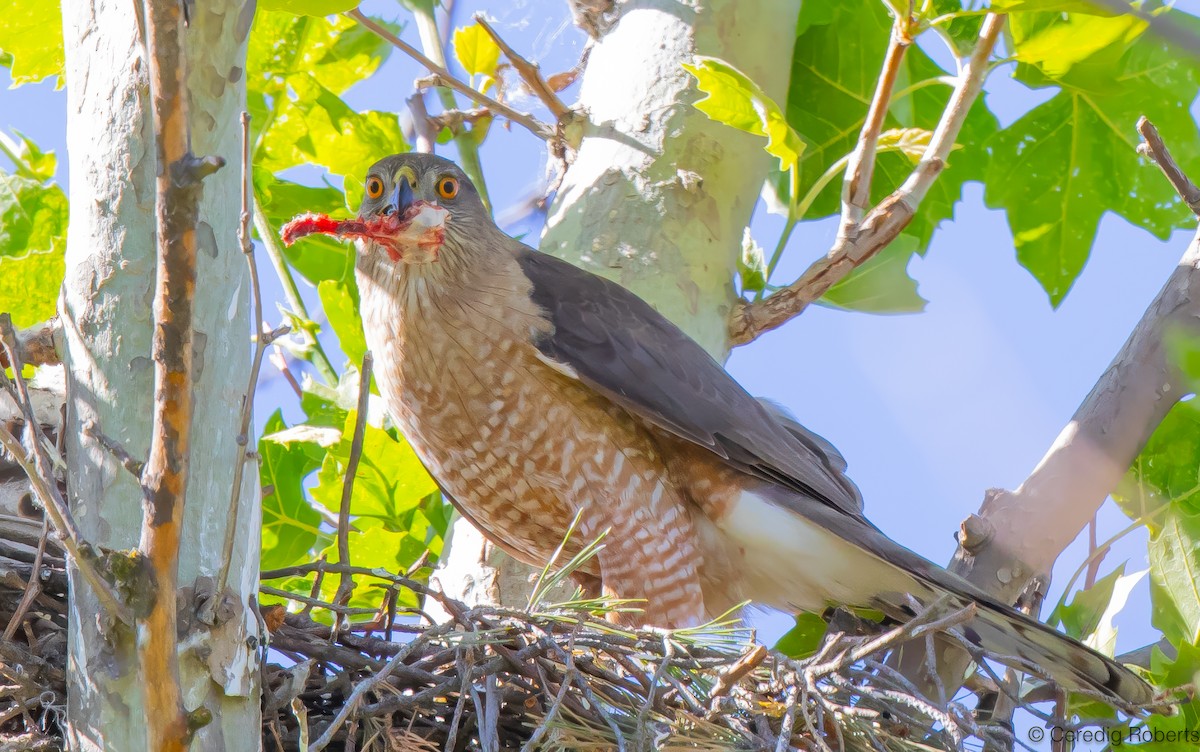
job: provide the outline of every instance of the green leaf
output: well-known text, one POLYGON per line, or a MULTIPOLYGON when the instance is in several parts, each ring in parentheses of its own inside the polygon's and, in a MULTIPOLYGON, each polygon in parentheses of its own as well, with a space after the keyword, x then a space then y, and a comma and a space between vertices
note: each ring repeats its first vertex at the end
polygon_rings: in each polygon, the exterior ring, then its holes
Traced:
POLYGON ((1148 23, 1131 15, 1108 17, 1072 13, 1065 15, 1060 11, 1045 13, 1022 13, 1011 16, 1009 24, 1016 59, 1021 63, 1037 67, 1044 75, 1054 78, 1064 76, 1076 65, 1102 52, 1109 65, 1115 64, 1126 46, 1147 28, 1148 23))
MULTIPOLYGON (((259 130, 270 124, 286 94, 290 78, 297 75, 310 76, 326 88, 338 95, 375 73, 392 52, 390 44, 353 20, 340 15, 328 19, 268 11, 260 7, 255 16, 247 51, 247 88, 252 104, 257 97, 266 109, 260 112, 252 112, 254 129, 259 130)), ((395 24, 385 24, 391 29, 398 30, 395 24)))
MULTIPOLYGON (((809 146, 801 158, 799 197, 807 195, 821 175, 854 149, 871 101, 891 32, 892 20, 879 0, 847 0, 837 3, 808 3, 803 6, 793 55, 786 114, 788 122, 809 146)), ((970 109, 955 149, 906 231, 919 240, 918 252, 923 253, 936 227, 951 216, 965 181, 982 179, 990 158, 983 144, 998 126, 981 97, 970 109)), ((933 131, 952 92, 948 73, 936 64, 919 46, 908 49, 898 73, 894 97, 884 124, 884 130, 913 128, 933 131)), ((879 154, 870 193, 875 203, 900 186, 912 170, 912 163, 904 151, 879 154)), ((817 195, 804 218, 811 219, 834 215, 840 211, 840 180, 834 180, 817 195)), ((786 187, 777 184, 773 188, 786 199, 786 187)))
POLYGON ((325 16, 342 13, 356 8, 360 0, 259 0, 259 9, 269 11, 280 11, 311 16, 325 16))
POLYGON ((907 274, 907 267, 919 243, 917 238, 908 234, 901 234, 886 248, 836 284, 819 300, 821 304, 844 309, 880 314, 916 313, 924 310, 927 302, 918 292, 916 281, 907 274))
POLYGON ((35 325, 49 319, 55 314, 58 295, 65 273, 64 246, 56 240, 50 251, 41 252, 34 251, 22 256, 0 256, 0 312, 9 312, 16 327, 21 328, 35 325))
POLYGON ((358 310, 358 291, 352 274, 345 282, 329 280, 322 281, 318 286, 318 292, 323 308, 331 326, 338 337, 341 349, 352 364, 360 364, 367 349, 362 322, 358 310))
MULTIPOLYGON (((347 213, 343 192, 331 186, 315 187, 305 186, 277 178, 267 170, 255 169, 254 174, 255 196, 272 227, 278 228, 296 216, 308 212, 324 213, 332 216, 347 213)), ((289 265, 315 286, 325 280, 337 280, 342 278, 348 265, 348 256, 353 253, 353 246, 325 235, 310 235, 300 242, 282 248, 289 265)))
POLYGON ((814 654, 819 647, 827 629, 827 625, 820 615, 808 612, 801 612, 796 615, 794 626, 779 639, 774 649, 792 658, 801 659, 806 658, 814 654))
POLYGON ((990 7, 992 11, 1010 13, 1021 11, 1043 11, 1059 13, 1082 13, 1103 16, 1119 15, 1120 11, 1116 11, 1094 0, 992 0, 990 7))
MULTIPOLYGON (((1136 153, 1138 138, 1133 126, 1142 113, 1155 123, 1186 171, 1200 166, 1200 135, 1188 108, 1199 90, 1195 66, 1155 35, 1143 34, 1131 43, 1117 42, 1063 70, 1061 65, 1041 69, 1028 64, 1018 68, 1018 79, 1035 86, 1056 85, 1061 91, 988 141, 993 157, 986 175, 985 200, 990 207, 1006 209, 1019 260, 1042 285, 1056 307, 1064 298, 1086 262, 1103 212, 1112 211, 1161 238, 1194 219, 1162 176, 1136 153)), ((1173 11, 1166 18, 1195 25, 1191 17, 1173 11)))
MULTIPOLYGON (((1176 645, 1177 653, 1174 659, 1167 658, 1158 647, 1154 648, 1151 660, 1151 677, 1156 686, 1175 688, 1189 685, 1200 686, 1200 647, 1184 643, 1176 645)), ((1176 737, 1185 743, 1176 748, 1157 744, 1152 747, 1156 752, 1177 749, 1193 752, 1196 748, 1194 737, 1200 728, 1200 698, 1196 698, 1181 705, 1177 715, 1168 718, 1153 716, 1147 720, 1146 726, 1164 732, 1171 730, 1179 731, 1188 730, 1193 735, 1190 739, 1182 735, 1176 737)))
POLYGON ((781 169, 786 170, 794 166, 805 149, 805 145, 799 134, 789 126, 779 106, 749 78, 731 65, 719 59, 705 56, 695 56, 693 64, 683 64, 684 68, 696 78, 698 89, 706 95, 693 105, 712 119, 749 133, 767 138, 766 151, 779 159, 781 169))
POLYGON ((64 47, 62 33, 63 26, 60 2, 53 0, 12 0, 5 5, 3 21, 0 25, 0 56, 11 55, 11 74, 13 86, 40 81, 50 76, 59 76, 60 87, 64 66, 64 47))
POLYGON ((1076 591, 1069 604, 1059 605, 1047 621, 1052 624, 1061 624, 1067 634, 1110 657, 1114 655, 1117 630, 1113 620, 1126 603, 1132 590, 1149 571, 1142 570, 1129 575, 1124 575, 1125 565, 1123 564, 1112 572, 1094 583, 1090 589, 1076 591))
POLYGON ((1121 509, 1133 520, 1146 518, 1146 524, 1152 535, 1160 531, 1165 506, 1174 503, 1195 511, 1200 511, 1200 405, 1193 399, 1176 404, 1156 429, 1135 461, 1113 498, 1121 509))
MULTIPOLYGON (((259 443, 260 463, 260 478, 263 488, 262 511, 262 544, 261 567, 265 570, 280 568, 308 560, 310 551, 318 539, 321 516, 308 502, 303 487, 303 480, 320 465, 320 453, 313 442, 303 441, 284 443, 261 439, 259 443)), ((279 433, 287 428, 278 409, 264 426, 264 436, 279 433)))
MULTIPOLYGON (((54 151, 43 152, 38 145, 18 131, 13 130, 20 142, 16 146, 16 152, 18 169, 24 176, 45 183, 54 179, 57 168, 57 159, 54 151)), ((0 133, 0 142, 7 139, 0 133)))
MULTIPOLYGON (((365 428, 363 449, 353 486, 350 510, 355 517, 379 520, 391 530, 409 530, 412 514, 426 497, 438 489, 407 442, 395 438, 385 431, 368 424, 365 428)), ((312 493, 314 499, 336 514, 340 509, 343 483, 355 426, 356 412, 351 410, 347 415, 341 442, 329 450, 318 476, 318 484, 312 493)))
POLYGON ((456 29, 453 35, 453 45, 455 57, 470 76, 481 75, 494 80, 501 51, 495 42, 482 26, 477 23, 470 26, 456 29))
POLYGON ((40 181, 18 175, 0 173, 0 257, 25 255, 30 252, 45 252, 50 250, 54 241, 65 237, 68 217, 68 200, 62 189, 55 185, 46 186, 40 181))
POLYGON ((365 174, 370 166, 383 156, 408 150, 395 115, 376 111, 357 112, 344 103, 333 91, 322 86, 315 76, 297 74, 289 77, 289 95, 278 109, 278 115, 261 136, 257 164, 266 170, 277 171, 301 165, 316 165, 342 176, 359 176, 365 174))
POLYGON ((1151 571, 1151 597, 1154 608, 1151 622, 1174 644, 1188 643, 1195 644, 1200 640, 1200 513, 1173 502, 1166 512, 1160 529, 1151 537, 1149 548, 1151 571))

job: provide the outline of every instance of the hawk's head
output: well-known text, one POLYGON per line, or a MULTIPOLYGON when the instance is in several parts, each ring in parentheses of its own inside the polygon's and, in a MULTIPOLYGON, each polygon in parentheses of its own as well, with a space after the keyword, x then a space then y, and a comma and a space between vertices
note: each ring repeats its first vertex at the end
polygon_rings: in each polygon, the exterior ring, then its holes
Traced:
POLYGON ((364 183, 364 198, 358 217, 369 230, 363 237, 362 250, 363 254, 384 253, 395 263, 420 264, 437 261, 443 251, 450 252, 473 245, 472 239, 492 223, 476 189, 460 168, 448 160, 431 154, 407 153, 389 156, 375 163, 367 173, 364 183))

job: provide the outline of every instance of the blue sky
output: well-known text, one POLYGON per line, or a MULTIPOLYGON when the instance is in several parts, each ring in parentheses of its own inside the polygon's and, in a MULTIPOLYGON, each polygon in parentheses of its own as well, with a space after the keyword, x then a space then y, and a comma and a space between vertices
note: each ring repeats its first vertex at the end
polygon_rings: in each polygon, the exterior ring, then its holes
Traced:
MULTIPOLYGON (((920 315, 881 317, 812 307, 800 318, 734 352, 727 367, 752 393, 776 399, 841 449, 865 498, 869 517, 895 539, 934 561, 945 564, 954 549, 952 534, 962 518, 977 509, 988 487, 1016 488, 1032 469, 1114 355, 1183 252, 1190 234, 1180 230, 1164 243, 1110 214, 1104 217, 1090 261, 1061 307, 1054 311, 1034 279, 1018 265, 1004 214, 984 208, 981 186, 969 183, 954 219, 940 228, 926 257, 914 259, 910 268, 930 306, 920 315)), ((465 25, 476 8, 489 13, 508 40, 551 73, 573 66, 582 48, 582 35, 571 25, 565 3, 555 0, 519 0, 515 2, 458 3, 454 24, 465 25)), ((494 127, 483 152, 484 171, 499 217, 539 187, 547 163, 543 145, 523 130, 494 127)), ((0 127, 19 129, 60 156, 60 177, 65 180, 65 95, 45 83, 0 91, 0 127)), ((374 79, 353 89, 346 98, 356 107, 399 111, 421 69, 397 53, 374 79)), ((828 220, 802 225, 792 237, 776 280, 791 280, 831 245, 837 223, 828 220)), ((1032 92, 1008 78, 1009 68, 1000 68, 987 82, 986 97, 1005 125, 1053 93, 1032 92)), ((1119 621, 1118 651, 1130 650, 1152 640, 1147 589, 1143 581, 1119 621)), ((1106 559, 1102 574, 1126 560, 1130 571, 1146 568, 1145 535, 1141 531, 1127 537, 1106 559)), ((299 414, 278 379, 268 379, 256 409, 260 423, 281 403, 289 416, 299 414)), ((1086 534, 1059 559, 1051 601, 1086 553, 1086 534)), ((764 247, 773 247, 783 222, 760 207, 751 228, 764 247)), ((1109 503, 1100 515, 1100 540, 1125 526, 1127 520, 1109 503)), ((283 300, 265 258, 260 265, 268 298, 283 300)), ((364 8, 389 18, 404 15, 395 4, 376 0, 364 8)), ((533 216, 506 228, 536 238, 541 219, 533 216)), ((787 626, 785 619, 765 619, 765 637, 787 626)), ((1178 3, 1187 12, 1200 12, 1200 0, 1178 3)), ((416 43, 415 27, 402 35, 416 43)))

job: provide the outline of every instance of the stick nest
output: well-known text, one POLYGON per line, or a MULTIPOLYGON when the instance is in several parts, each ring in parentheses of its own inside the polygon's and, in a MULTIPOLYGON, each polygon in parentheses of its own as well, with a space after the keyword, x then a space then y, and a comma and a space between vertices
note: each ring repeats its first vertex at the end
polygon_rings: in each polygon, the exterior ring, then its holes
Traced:
MULTIPOLYGON (((691 630, 630 629, 613 625, 598 613, 605 605, 592 601, 528 610, 465 606, 404 577, 375 570, 353 570, 354 576, 374 578, 385 586, 380 614, 369 623, 346 621, 346 608, 298 595, 294 606, 275 605, 262 608, 263 623, 270 632, 270 648, 262 651, 263 749, 412 750, 865 750, 958 749, 970 738, 1012 744, 1006 725, 980 722, 965 705, 931 703, 883 660, 892 647, 930 630, 950 630, 968 616, 928 610, 908 624, 888 630, 856 621, 843 629, 832 627, 815 655, 796 662, 755 645, 751 631, 730 620, 691 630), (388 594, 403 588, 440 602, 452 618, 432 627, 397 621, 388 594)), ((12 633, 0 642, 0 750, 59 750, 66 692, 66 580, 63 558, 50 546, 38 572, 42 590, 17 622, 12 618, 28 583, 42 526, 6 517, 0 543, 0 625, 12 625, 12 633)), ((338 572, 337 565, 314 564, 299 570, 338 572)))

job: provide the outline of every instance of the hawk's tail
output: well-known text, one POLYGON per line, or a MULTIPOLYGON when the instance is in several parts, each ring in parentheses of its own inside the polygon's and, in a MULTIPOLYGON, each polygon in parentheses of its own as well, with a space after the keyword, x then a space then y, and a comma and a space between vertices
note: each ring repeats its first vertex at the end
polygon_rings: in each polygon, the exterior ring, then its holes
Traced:
MULTIPOLYGON (((1014 668, 1045 676, 1068 690, 1088 690, 1119 701, 1126 706, 1145 707, 1155 702, 1155 690, 1130 669, 1045 624, 1001 603, 960 577, 921 560, 921 568, 905 562, 902 566, 931 591, 932 597, 948 596, 952 605, 963 608, 973 601, 977 606, 976 617, 961 627, 962 635, 988 657, 1014 664, 1014 668)), ((905 550, 913 558, 920 558, 905 550)))

